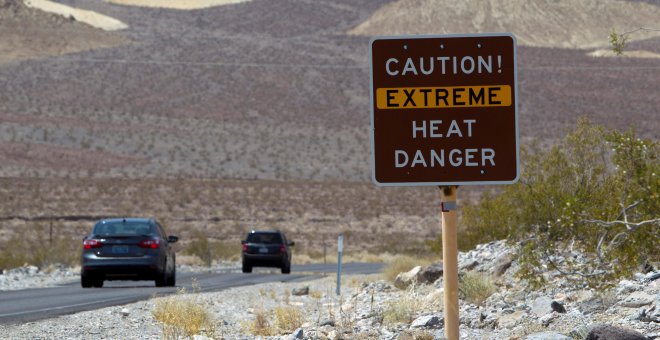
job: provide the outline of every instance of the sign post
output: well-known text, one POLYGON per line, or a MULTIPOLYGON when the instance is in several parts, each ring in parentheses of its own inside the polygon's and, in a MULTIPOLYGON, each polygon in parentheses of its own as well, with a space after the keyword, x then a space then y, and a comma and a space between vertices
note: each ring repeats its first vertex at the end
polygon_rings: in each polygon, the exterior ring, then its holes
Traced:
POLYGON ((343 234, 338 235, 338 247, 337 245, 338 253, 338 261, 337 274, 337 278, 336 295, 340 296, 341 288, 341 280, 342 264, 343 242, 343 234))
POLYGON ((372 181, 378 186, 439 186, 441 190, 442 230, 444 279, 445 336, 451 340, 459 339, 458 271, 457 266, 457 186, 463 185, 513 184, 519 179, 519 156, 517 100, 516 42, 514 36, 508 33, 455 35, 374 37, 371 41, 371 113, 372 181))

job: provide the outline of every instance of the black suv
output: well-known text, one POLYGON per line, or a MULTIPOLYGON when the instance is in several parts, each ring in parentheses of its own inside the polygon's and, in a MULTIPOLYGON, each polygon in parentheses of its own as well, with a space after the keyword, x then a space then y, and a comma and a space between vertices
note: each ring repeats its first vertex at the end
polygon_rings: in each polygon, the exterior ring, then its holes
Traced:
POLYGON ((175 286, 176 276, 175 254, 171 244, 179 241, 177 236, 167 236, 162 226, 155 219, 139 218, 101 219, 95 224, 91 233, 83 239, 83 245, 81 265, 81 284, 83 288, 102 287, 105 280, 154 280, 157 287, 175 286))
POLYGON ((270 267, 274 267, 281 268, 282 274, 290 274, 291 262, 292 255, 289 247, 295 244, 292 240, 288 242, 283 232, 277 231, 253 231, 249 232, 245 240, 242 241, 242 269, 243 273, 251 273, 253 266, 270 267))

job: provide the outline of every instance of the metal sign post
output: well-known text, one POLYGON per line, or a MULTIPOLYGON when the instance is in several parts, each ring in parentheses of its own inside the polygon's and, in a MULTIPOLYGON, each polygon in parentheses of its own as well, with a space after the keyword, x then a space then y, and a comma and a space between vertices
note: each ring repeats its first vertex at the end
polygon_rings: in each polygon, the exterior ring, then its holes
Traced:
POLYGON ((340 294, 341 286, 342 259, 343 247, 343 234, 340 234, 338 238, 338 247, 337 245, 338 253, 338 261, 337 276, 337 280, 336 293, 339 297, 340 294))
POLYGON ((457 218, 456 206, 457 190, 457 186, 448 186, 444 187, 440 187, 441 193, 442 239, 443 261, 444 301, 445 329, 445 337, 452 340, 459 339, 459 318, 458 283, 457 218))

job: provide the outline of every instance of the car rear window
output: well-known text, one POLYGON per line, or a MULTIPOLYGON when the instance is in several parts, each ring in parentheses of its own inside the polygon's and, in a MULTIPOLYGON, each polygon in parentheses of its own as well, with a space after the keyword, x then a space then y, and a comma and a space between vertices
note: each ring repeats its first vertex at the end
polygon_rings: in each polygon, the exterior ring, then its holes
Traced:
POLYGON ((251 243, 274 244, 280 244, 282 243, 282 239, 280 235, 281 234, 273 233, 250 233, 252 234, 248 234, 247 241, 247 242, 251 243))
POLYGON ((107 236, 124 235, 153 235, 153 230, 152 226, 147 223, 137 222, 118 222, 116 223, 106 223, 97 225, 94 229, 94 234, 97 235, 107 236))

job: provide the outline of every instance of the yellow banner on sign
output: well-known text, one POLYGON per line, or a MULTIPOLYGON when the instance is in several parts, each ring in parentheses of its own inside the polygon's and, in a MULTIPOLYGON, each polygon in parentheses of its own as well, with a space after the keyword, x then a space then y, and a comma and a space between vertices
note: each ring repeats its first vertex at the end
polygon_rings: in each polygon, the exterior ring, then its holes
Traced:
POLYGON ((467 86, 445 87, 384 88, 378 88, 376 91, 376 103, 378 109, 401 109, 434 108, 478 107, 511 106, 512 98, 510 85, 488 85, 486 86, 467 86))

